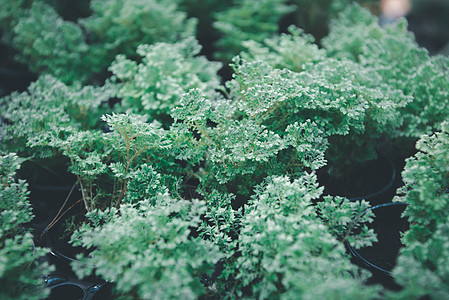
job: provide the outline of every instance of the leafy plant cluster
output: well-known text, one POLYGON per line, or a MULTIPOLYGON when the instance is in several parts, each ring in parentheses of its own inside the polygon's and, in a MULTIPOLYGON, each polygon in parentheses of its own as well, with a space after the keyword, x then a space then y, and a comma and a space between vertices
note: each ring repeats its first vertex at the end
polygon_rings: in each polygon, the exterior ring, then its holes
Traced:
MULTIPOLYGON (((220 281, 224 281, 220 294, 238 298, 247 297, 262 299, 284 298, 289 299, 342 298, 360 297, 365 299, 376 298, 378 287, 359 289, 367 274, 361 274, 346 256, 343 244, 333 234, 333 230, 339 231, 336 225, 318 218, 317 213, 330 213, 329 218, 338 217, 341 226, 346 226, 352 221, 348 204, 352 208, 360 205, 345 200, 341 207, 334 206, 332 199, 327 198, 316 211, 312 203, 322 194, 322 187, 318 187, 315 175, 306 173, 294 180, 284 176, 269 177, 264 183, 258 186, 240 221, 241 227, 237 241, 238 249, 229 252, 220 281)), ((366 234, 358 237, 369 245, 374 232, 366 232, 366 234)), ((209 236, 220 241, 222 237, 216 234, 210 234, 209 236)), ((369 203, 363 202, 359 207, 366 207, 369 203)))
POLYGON ((357 62, 361 65, 374 68, 385 82, 392 87, 400 90, 413 100, 399 110, 403 119, 403 123, 397 135, 417 139, 423 134, 430 134, 438 129, 440 123, 445 120, 447 116, 449 95, 446 87, 448 83, 449 58, 442 56, 430 56, 427 50, 418 46, 413 36, 407 29, 407 22, 403 20, 385 28, 381 28, 378 24, 378 19, 367 11, 356 5, 349 5, 330 26, 330 33, 322 42, 330 56, 347 58, 357 62))
POLYGON ((173 0, 167 1, 153 0, 149 1, 135 0, 79 1, 68 9, 61 1, 49 0, 21 0, 12 2, 2 0, 0 16, 1 41, 15 50, 15 60, 24 64, 33 72, 39 75, 49 73, 66 83, 80 82, 98 84, 108 77, 107 69, 118 54, 138 59, 137 46, 144 44, 152 45, 158 42, 173 43, 188 38, 195 37, 205 44, 208 57, 218 59, 227 63, 244 48, 242 42, 251 40, 259 42, 284 30, 282 23, 293 21, 298 25, 305 26, 312 32, 317 26, 317 18, 322 21, 320 27, 327 27, 327 21, 351 0, 332 1, 328 0, 313 4, 306 1, 266 0, 262 1, 244 0, 222 2, 215 0, 203 1, 173 0), (313 17, 309 19, 302 11, 313 11, 313 17))
POLYGON ((217 57, 223 57, 229 60, 236 54, 242 50, 242 42, 249 40, 260 41, 278 32, 278 24, 281 18, 288 13, 293 11, 295 7, 287 4, 287 0, 264 0, 260 1, 244 0, 237 0, 234 5, 221 12, 216 12, 216 20, 212 25, 222 33, 222 37, 218 42, 218 47, 225 50, 217 53, 217 57))
POLYGON ((153 45, 139 45, 136 53, 142 57, 140 63, 127 58, 123 55, 118 55, 110 67, 118 87, 117 97, 121 98, 120 111, 136 113, 143 115, 147 114, 150 119, 156 119, 170 123, 169 116, 170 110, 179 104, 180 99, 183 94, 194 88, 198 88, 210 98, 216 98, 215 92, 220 88, 220 81, 217 73, 221 66, 220 62, 212 62, 199 55, 201 48, 195 38, 188 38, 180 42, 174 43, 157 43, 153 45))
MULTIPOLYGON (((91 1, 91 14, 76 21, 62 19, 47 1, 35 1, 11 3, 0 20, 15 30, 12 42, 24 49, 21 57, 37 72, 45 73, 23 93, 14 93, 1 99, 1 150, 31 159, 64 157, 69 162, 68 171, 76 176, 87 216, 72 235, 72 243, 93 251, 72 266, 79 276, 96 274, 114 283, 114 294, 124 298, 187 298, 212 297, 235 298, 379 298, 382 292, 379 286, 364 286, 367 274, 352 264, 341 241, 350 241, 354 247, 369 246, 377 237, 366 225, 374 219, 366 201, 349 202, 346 198, 323 195, 324 186, 319 186, 316 171, 325 168, 334 177, 345 168, 371 159, 405 137, 414 141, 422 134, 433 130, 447 115, 447 57, 429 57, 425 50, 418 47, 402 22, 383 29, 368 11, 352 4, 343 9, 343 1, 335 1, 331 10, 342 11, 319 48, 312 36, 295 26, 290 26, 287 33, 276 34, 278 20, 294 8, 281 0, 253 1, 245 0, 219 5, 211 21, 223 33, 218 52, 224 60, 232 58, 233 78, 222 84, 218 75, 221 65, 201 55, 201 47, 195 36, 194 21, 177 8, 189 9, 190 1, 91 1), (87 85, 102 69, 111 71, 104 83, 87 85), (7 14, 14 10, 20 11, 18 21, 7 14), (49 44, 55 44, 54 60, 50 56, 49 44)), ((407 202, 420 202, 425 191, 430 196, 406 212, 415 225, 403 238, 412 249, 404 251, 397 270, 400 279, 408 276, 401 264, 418 265, 434 245, 444 245, 444 235, 435 235, 448 227, 439 208, 444 208, 447 186, 444 182, 445 169, 434 169, 435 182, 412 171, 427 172, 428 166, 445 168, 447 124, 443 122, 442 133, 425 137, 417 144, 421 154, 410 160, 405 174, 407 202), (427 202, 435 206, 432 218, 421 214, 429 209, 427 202)), ((422 267, 432 274, 432 286, 443 293, 444 274, 432 267, 422 267)), ((413 294, 411 281, 404 279, 405 293, 413 294)))
POLYGON ((80 263, 86 262, 87 267, 77 264, 77 273, 81 276, 92 273, 95 266, 95 273, 110 281, 116 282, 116 295, 124 299, 171 299, 176 298, 195 299, 204 294, 205 290, 201 280, 212 273, 215 265, 222 256, 216 245, 209 241, 193 236, 191 228, 198 227, 201 221, 201 215, 206 212, 206 204, 202 201, 196 200, 190 201, 174 199, 166 193, 159 192, 141 201, 137 206, 129 205, 122 205, 119 212, 115 207, 104 211, 91 212, 87 216, 90 222, 82 226, 73 237, 74 244, 96 249, 91 253, 91 258, 85 257, 80 257, 80 263))
POLYGON ((81 82, 101 82, 108 67, 118 54, 131 56, 136 54, 137 44, 152 44, 156 42, 173 42, 195 35, 196 20, 187 17, 185 13, 177 10, 177 1, 121 1, 116 0, 106 1, 90 1, 90 15, 76 20, 65 20, 48 1, 38 0, 34 1, 18 1, 12 4, 2 0, 1 5, 7 8, 0 17, 0 23, 5 29, 4 40, 18 51, 17 59, 27 65, 36 74, 49 73, 66 83, 81 82))
POLYGON ((113 87, 106 85, 102 87, 88 85, 84 86, 77 85, 71 86, 65 84, 51 75, 43 75, 35 82, 31 83, 27 91, 20 93, 14 92, 10 95, 0 99, 0 104, 2 108, 2 117, 4 123, 0 124, 2 143, 2 147, 6 150, 16 152, 23 155, 32 155, 27 150, 39 140, 46 141, 34 154, 39 153, 39 156, 46 157, 54 155, 50 148, 46 146, 51 136, 57 136, 61 138, 74 130, 80 130, 97 129, 101 127, 101 116, 108 111, 107 104, 110 98, 116 93, 113 87))
POLYGON ((443 122, 440 130, 431 135, 423 135, 416 145, 418 153, 407 159, 405 168, 402 174, 405 184, 396 200, 409 204, 404 212, 410 222, 410 228, 401 239, 405 245, 398 259, 398 265, 393 271, 399 282, 405 286, 404 290, 399 294, 402 299, 417 298, 429 296, 433 299, 444 298, 449 295, 447 270, 449 265, 448 255, 449 247, 449 242, 447 233, 449 228, 448 220, 449 190, 449 182, 447 177, 449 165, 448 149, 449 145, 449 123, 443 122))
POLYGON ((48 291, 45 287, 41 275, 49 271, 48 265, 44 263, 38 264, 38 258, 46 254, 45 249, 34 246, 32 233, 24 226, 33 219, 32 209, 28 197, 29 194, 27 181, 16 178, 16 173, 19 168, 22 160, 14 153, 0 155, 0 249, 0 283, 2 287, 0 290, 0 297, 3 299, 33 299, 43 298, 48 295, 48 291))

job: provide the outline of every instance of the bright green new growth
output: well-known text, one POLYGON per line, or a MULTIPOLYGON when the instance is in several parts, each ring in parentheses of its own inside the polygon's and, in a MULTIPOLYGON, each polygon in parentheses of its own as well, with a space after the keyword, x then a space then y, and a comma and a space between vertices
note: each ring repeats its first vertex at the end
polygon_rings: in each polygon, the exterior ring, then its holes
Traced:
POLYGON ((19 168, 22 160, 15 153, 0 155, 0 265, 0 299, 41 299, 47 296, 49 291, 45 287, 41 275, 49 271, 48 265, 36 262, 38 257, 45 255, 46 251, 41 248, 34 247, 33 237, 29 230, 25 229, 24 225, 33 219, 31 208, 28 197, 27 183, 23 180, 16 181, 16 172, 19 168))
POLYGON ((217 21, 214 22, 214 27, 223 34, 217 44, 218 48, 217 56, 226 60, 230 60, 234 56, 244 49, 242 42, 250 40, 261 42, 269 36, 278 32, 278 23, 281 18, 288 13, 294 10, 294 6, 286 5, 287 0, 237 0, 234 5, 223 11, 217 12, 215 16, 217 21))
POLYGON ((170 110, 177 106, 182 95, 192 88, 198 88, 210 98, 214 98, 216 91, 221 87, 217 73, 221 66, 219 62, 210 62, 203 56, 197 56, 202 48, 194 38, 189 38, 177 43, 157 43, 153 45, 138 45, 137 54, 142 57, 141 62, 138 63, 121 55, 117 56, 110 68, 116 78, 118 89, 118 96, 122 99, 119 110, 147 115, 152 119, 168 122, 170 110))
POLYGON ((433 299, 443 299, 449 296, 449 283, 448 279, 449 261, 449 240, 448 236, 449 228, 448 216, 449 204, 449 180, 447 176, 449 169, 449 122, 442 122, 441 130, 431 135, 424 135, 418 142, 416 146, 419 152, 408 159, 402 175, 405 185, 399 190, 400 194, 395 200, 405 202, 409 204, 404 213, 410 223, 410 229, 404 234, 402 241, 405 245, 400 254, 397 266, 393 271, 399 283, 404 285, 404 290, 394 297, 403 299, 418 298, 428 295, 433 299))
POLYGON ((115 287, 116 293, 123 299, 172 299, 176 298, 189 299, 196 299, 200 296, 206 294, 206 287, 201 283, 201 279, 212 274, 214 265, 222 256, 212 243, 193 236, 192 230, 198 227, 201 221, 200 216, 206 212, 205 203, 197 200, 188 201, 182 200, 174 200, 167 194, 158 193, 147 200, 140 202, 136 205, 122 205, 119 212, 113 209, 108 212, 94 211, 87 215, 96 223, 83 225, 79 231, 71 238, 75 245, 82 245, 87 248, 95 247, 90 257, 78 257, 87 265, 72 264, 80 276, 92 273, 95 265, 95 273, 106 279, 117 283, 115 287), (107 220, 102 226, 99 222, 97 214, 103 214, 107 220))

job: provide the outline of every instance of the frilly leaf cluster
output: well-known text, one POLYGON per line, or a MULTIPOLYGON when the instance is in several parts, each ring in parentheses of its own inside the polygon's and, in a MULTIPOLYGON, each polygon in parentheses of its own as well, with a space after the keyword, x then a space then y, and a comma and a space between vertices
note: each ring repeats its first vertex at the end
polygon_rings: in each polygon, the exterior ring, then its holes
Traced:
MULTIPOLYGON (((85 225, 71 238, 75 245, 82 245, 88 248, 95 247, 90 258, 79 257, 81 263, 86 260, 91 265, 95 266, 95 273, 110 281, 115 282, 118 295, 124 298, 134 298, 147 299, 155 297, 159 299, 170 299, 182 297, 184 299, 196 299, 208 291, 201 283, 201 279, 212 274, 214 265, 223 256, 214 244, 203 239, 193 236, 192 228, 196 228, 201 222, 201 215, 205 213, 206 209, 205 203, 197 200, 189 201, 172 199, 168 194, 157 193, 151 200, 147 199, 135 205, 124 204, 120 209, 120 213, 116 210, 112 210, 108 215, 110 220, 102 225, 85 225)), ((93 270, 88 267, 79 267, 76 272, 80 275, 90 274, 93 270)), ((93 211, 88 216, 93 219, 97 219, 97 212, 93 211)))
POLYGON ((449 195, 448 191, 449 183, 447 176, 449 169, 449 156, 447 150, 449 146, 449 123, 443 122, 440 130, 431 135, 423 135, 416 145, 418 151, 415 155, 407 159, 403 173, 404 187, 400 188, 400 193, 396 200, 409 204, 404 212, 410 223, 410 229, 402 236, 402 241, 405 245, 400 254, 397 265, 393 272, 399 282, 405 288, 396 295, 391 296, 402 299, 426 297, 433 299, 446 298, 449 294, 448 284, 449 248, 449 241, 447 233, 449 229, 448 217, 449 195))
POLYGON ((50 270, 49 266, 45 263, 40 264, 37 260, 38 257, 45 255, 46 251, 42 248, 34 246, 32 233, 24 226, 33 219, 32 209, 28 197, 29 196, 28 185, 25 180, 17 180, 16 173, 23 161, 14 153, 0 154, 0 258, 0 283, 2 287, 0 291, 0 298, 5 299, 41 299, 49 294, 49 290, 45 288, 41 276, 50 270))

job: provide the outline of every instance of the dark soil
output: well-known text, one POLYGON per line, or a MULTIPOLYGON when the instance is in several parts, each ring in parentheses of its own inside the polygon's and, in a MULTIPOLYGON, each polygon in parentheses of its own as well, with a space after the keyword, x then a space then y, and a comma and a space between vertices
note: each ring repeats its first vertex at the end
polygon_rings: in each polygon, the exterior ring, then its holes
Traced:
POLYGON ((364 199, 368 201, 373 205, 390 202, 395 193, 400 181, 399 177, 400 173, 395 161, 390 158, 379 156, 377 159, 345 168, 338 177, 329 175, 326 168, 321 169, 317 173, 320 184, 325 187, 323 195, 341 196, 346 197, 351 200, 359 200, 364 199))

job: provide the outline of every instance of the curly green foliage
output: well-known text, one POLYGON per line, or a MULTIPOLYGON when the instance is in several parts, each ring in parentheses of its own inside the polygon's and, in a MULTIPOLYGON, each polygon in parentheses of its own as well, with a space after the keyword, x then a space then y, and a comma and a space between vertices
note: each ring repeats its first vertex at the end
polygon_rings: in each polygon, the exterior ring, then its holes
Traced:
POLYGON ((70 164, 68 170, 77 176, 78 181, 86 210, 89 211, 97 207, 104 208, 110 206, 113 201, 113 187, 109 187, 113 184, 113 176, 111 170, 107 167, 110 163, 113 150, 106 140, 103 134, 97 131, 84 131, 72 129, 66 136, 54 135, 50 138, 48 144, 56 149, 70 160, 70 164))
POLYGON ((204 194, 208 193, 215 189, 247 196, 253 187, 268 175, 302 172, 306 168, 315 169, 325 164, 323 154, 326 147, 326 142, 321 131, 317 128, 315 124, 306 120, 301 123, 294 123, 285 127, 283 131, 275 132, 261 123, 262 118, 249 115, 239 109, 240 102, 231 100, 210 101, 203 97, 198 90, 194 90, 181 99, 180 105, 172 111, 176 123, 171 129, 183 134, 186 142, 177 147, 178 156, 189 152, 191 157, 201 158, 205 156, 204 164, 197 174, 200 178, 204 194))
POLYGON ((413 156, 407 159, 405 168, 402 173, 402 177, 405 184, 399 191, 398 201, 406 202, 410 204, 406 209, 405 214, 411 223, 410 231, 406 234, 405 241, 409 238, 411 240, 423 242, 433 235, 437 225, 442 223, 447 220, 449 205, 449 180, 447 177, 449 170, 449 153, 447 150, 449 146, 449 122, 442 122, 440 131, 430 136, 425 134, 416 144, 417 153, 413 156))
POLYGON ((21 159, 14 153, 0 155, 0 258, 0 283, 2 287, 0 290, 0 299, 42 299, 48 295, 49 290, 45 288, 41 275, 50 270, 46 264, 39 264, 37 261, 38 257, 45 255, 46 251, 41 248, 34 247, 33 238, 31 233, 23 227, 26 223, 30 222, 33 218, 31 206, 28 200, 28 184, 23 180, 16 181, 15 174, 20 167, 21 159))
POLYGON ((319 48, 314 42, 314 36, 307 34, 305 34, 303 30, 293 25, 288 28, 290 34, 282 34, 267 38, 262 42, 258 42, 253 40, 245 41, 242 43, 246 50, 241 53, 242 58, 251 61, 257 60, 266 62, 276 69, 281 69, 286 68, 297 73, 304 70, 304 64, 311 62, 318 62, 324 60, 326 56, 325 50, 319 48))
POLYGON ((449 200, 449 182, 447 174, 449 173, 449 122, 442 122, 441 130, 431 135, 425 135, 417 142, 416 147, 418 151, 415 155, 407 159, 402 175, 405 185, 398 191, 399 195, 394 200, 409 203, 404 213, 410 223, 410 229, 403 234, 402 241, 405 245, 400 254, 397 265, 393 272, 399 283, 404 286, 404 290, 392 297, 404 299, 419 298, 427 295, 434 299, 443 299, 449 296, 448 282, 449 258, 448 220, 449 200))
POLYGON ((405 20, 401 20, 395 24, 382 28, 378 24, 378 19, 368 11, 357 5, 351 5, 332 23, 329 35, 322 41, 329 55, 337 58, 346 57, 358 62, 364 66, 368 66, 375 69, 385 82, 394 88, 402 90, 404 94, 414 99, 407 105, 399 110, 404 119, 404 123, 398 135, 417 139, 423 134, 428 134, 437 130, 440 123, 444 121, 449 111, 449 93, 446 88, 449 83, 449 57, 431 57, 425 48, 420 48, 416 42, 412 33, 407 30, 407 24, 405 20))
POLYGON ((398 112, 398 107, 404 106, 410 99, 404 96, 400 90, 393 89, 389 85, 380 83, 382 78, 371 68, 366 68, 348 60, 337 60, 329 58, 317 63, 311 63, 304 65, 304 71, 298 73, 287 70, 274 69, 266 63, 259 61, 248 62, 244 60, 235 59, 234 69, 235 73, 234 80, 228 83, 234 97, 240 99, 238 106, 252 119, 256 119, 269 129, 277 133, 284 131, 286 127, 296 123, 311 122, 329 138, 330 144, 327 158, 334 163, 343 164, 353 161, 367 160, 375 157, 376 144, 372 142, 381 137, 383 133, 393 130, 401 125, 402 121, 398 112))
POLYGON ((175 42, 195 35, 196 19, 187 19, 186 13, 177 10, 177 1, 143 0, 128 0, 124 1, 120 0, 93 0, 90 5, 93 14, 87 18, 80 20, 79 23, 88 31, 90 36, 89 43, 89 50, 92 61, 100 69, 106 69, 114 59, 116 55, 121 54, 128 56, 134 55, 138 45, 143 44, 153 44, 157 42, 175 42))
POLYGON ((110 115, 105 115, 101 118, 108 123, 112 131, 106 134, 105 138, 121 160, 110 166, 117 178, 127 178, 131 170, 136 166, 152 157, 157 159, 157 153, 168 151, 171 146, 170 142, 166 136, 166 131, 162 129, 158 123, 146 123, 139 119, 137 115, 119 114, 114 114, 110 115))
MULTIPOLYGON (((137 197, 135 190, 138 183, 149 184, 144 182, 151 179, 151 168, 146 177, 144 169, 145 163, 150 163, 156 165, 163 170, 170 165, 174 165, 174 161, 170 159, 170 142, 164 130, 156 123, 149 124, 142 121, 140 116, 135 115, 121 114, 103 115, 102 120, 106 122, 111 131, 106 133, 92 130, 85 131, 79 130, 72 130, 68 136, 64 137, 53 135, 50 140, 49 145, 57 149, 70 159, 71 165, 68 169, 78 177, 78 182, 81 186, 81 190, 86 210, 90 211, 96 208, 105 208, 111 206, 119 206, 127 194, 128 184, 130 182, 133 192, 128 200, 132 202, 140 197, 145 197, 145 193, 137 197)), ((172 177, 171 181, 176 182, 172 177)))
POLYGON ((108 110, 107 102, 115 90, 106 84, 102 87, 84 86, 68 86, 50 75, 40 76, 37 81, 31 84, 26 92, 20 93, 15 93, 0 99, 0 105, 2 109, 1 116, 5 122, 0 125, 2 136, 2 148, 19 153, 24 151, 24 155, 35 155, 43 157, 50 156, 55 154, 52 147, 48 147, 49 140, 54 136, 61 138, 68 135, 74 128, 84 130, 100 127, 99 117, 108 110))
MULTIPOLYGON (((200 281, 203 276, 211 275, 214 265, 221 257, 217 247, 210 242, 192 236, 192 228, 197 228, 206 209, 204 202, 198 201, 173 200, 166 194, 161 194, 152 199, 140 202, 138 206, 124 205, 120 208, 120 214, 114 209, 109 221, 102 225, 98 226, 83 225, 72 237, 73 244, 95 249, 89 257, 79 257, 80 261, 88 264, 82 267, 77 264, 73 265, 78 275, 84 275, 92 273, 95 265, 95 273, 110 281, 115 282, 115 294, 123 299, 171 299, 175 298, 190 299, 196 299, 200 296, 206 294, 207 290, 200 281)), ((96 212, 91 212, 90 216, 95 219, 96 212)))
POLYGON ((158 195, 168 193, 169 189, 166 187, 169 182, 169 178, 160 174, 161 173, 156 172, 152 166, 147 164, 142 164, 133 174, 133 175, 128 182, 127 191, 124 202, 129 203, 137 203, 144 200, 153 199, 158 195))
POLYGON ((27 64, 32 71, 40 74, 49 73, 67 83, 80 82, 95 82, 104 77, 110 64, 118 53, 133 57, 139 44, 152 44, 158 42, 175 42, 195 35, 196 19, 188 19, 185 12, 178 11, 177 1, 136 1, 132 0, 124 1, 113 0, 103 1, 90 1, 90 8, 93 12, 89 17, 72 22, 63 19, 54 8, 57 4, 52 5, 45 3, 54 1, 34 0, 32 4, 27 1, 14 1, 15 4, 6 4, 4 12, 0 14, 0 24, 5 23, 5 30, 4 39, 18 51, 17 59, 21 62, 27 64))
POLYGON ((19 19, 17 24, 14 28, 13 46, 19 51, 17 58, 22 63, 27 64, 30 70, 38 74, 50 73, 65 82, 71 83, 78 81, 85 81, 91 74, 91 65, 86 59, 89 49, 84 36, 82 29, 78 24, 68 21, 63 20, 57 13, 52 6, 42 2, 35 1, 27 12, 26 15, 19 19))
POLYGON ((351 201, 342 197, 336 196, 337 197, 324 196, 322 201, 320 201, 316 204, 318 215, 323 222, 329 229, 329 231, 343 242, 347 241, 355 248, 367 247, 371 246, 373 242, 377 242, 377 239, 373 229, 368 228, 367 223, 371 223, 374 219, 374 214, 370 208, 370 203, 364 200, 360 201, 351 201))
POLYGON ((114 75, 119 89, 117 97, 122 98, 119 110, 148 115, 151 119, 156 119, 166 123, 169 118, 169 111, 178 104, 180 99, 189 89, 196 88, 201 90, 211 98, 215 97, 215 90, 221 88, 217 73, 221 66, 221 63, 208 61, 204 56, 198 56, 201 47, 194 38, 189 38, 180 42, 174 43, 157 43, 153 45, 138 45, 137 54, 142 57, 140 64, 122 55, 117 56, 110 68, 114 75))
POLYGON ((212 24, 222 35, 217 44, 217 57, 227 60, 229 60, 234 56, 244 49, 242 42, 250 40, 261 42, 269 36, 278 32, 278 23, 281 18, 288 13, 294 10, 293 6, 286 5, 286 0, 264 0, 260 1, 250 0, 237 0, 234 5, 226 9, 215 14, 216 21, 212 24))
MULTIPOLYGON (((40 78, 29 86, 28 91, 21 93, 15 93, 0 99, 1 103, 2 111, 1 115, 4 121, 1 125, 2 142, 2 148, 9 151, 22 152, 26 149, 27 143, 29 138, 37 137, 50 131, 51 125, 58 124, 62 125, 70 123, 70 119, 66 112, 62 110, 61 105, 65 100, 65 92, 67 89, 65 85, 48 75, 40 78)), ((47 152, 42 154, 48 156, 47 152)))
POLYGON ((404 118, 403 135, 417 139, 423 134, 429 134, 437 130, 440 123, 446 119, 449 111, 449 92, 446 88, 449 84, 449 58, 442 56, 430 57, 427 50, 418 46, 413 37, 407 30, 405 21, 390 28, 386 28, 382 39, 367 42, 364 46, 360 62, 364 65, 373 66, 387 83, 396 88, 403 90, 405 94, 410 96, 414 99, 407 106, 400 110, 404 118))
MULTIPOLYGON (((318 217, 312 204, 312 200, 317 199, 323 190, 319 188, 314 174, 305 174, 292 182, 288 177, 271 177, 262 185, 257 188, 250 204, 245 209, 239 241, 239 253, 234 262, 226 266, 235 270, 234 272, 226 271, 234 277, 225 278, 230 282, 235 281, 233 295, 239 297, 245 296, 260 299, 318 299, 362 298, 366 299, 377 298, 376 287, 364 287, 362 281, 365 276, 358 275, 357 268, 351 264, 343 246, 331 233, 318 217)), ((351 214, 351 210, 347 210, 346 215, 351 214)))
POLYGON ((228 193, 221 193, 215 190, 205 196, 205 200, 208 208, 204 218, 204 220, 200 228, 200 236, 207 240, 213 241, 227 257, 232 257, 236 250, 238 241, 236 239, 239 233, 240 223, 243 209, 235 210, 232 208, 231 204, 235 199, 235 195, 228 193))
POLYGON ((394 293, 389 293, 389 299, 444 299, 449 297, 449 283, 448 279, 449 253, 449 240, 447 232, 449 231, 449 223, 446 221, 437 225, 433 235, 424 242, 408 242, 406 246, 398 258, 396 266, 393 273, 398 283, 404 287, 400 292, 394 293))
POLYGON ((339 13, 337 18, 333 19, 330 24, 330 33, 321 41, 329 56, 339 58, 347 58, 355 61, 359 61, 363 46, 373 39, 379 39, 382 35, 383 30, 378 24, 377 18, 368 10, 355 3, 348 5, 339 13))
POLYGON ((1 36, 1 40, 7 44, 11 44, 13 37, 13 29, 16 24, 20 18, 26 15, 26 10, 30 7, 33 0, 18 0, 16 1, 0 0, 0 7, 2 8, 0 11, 0 20, 1 36))

